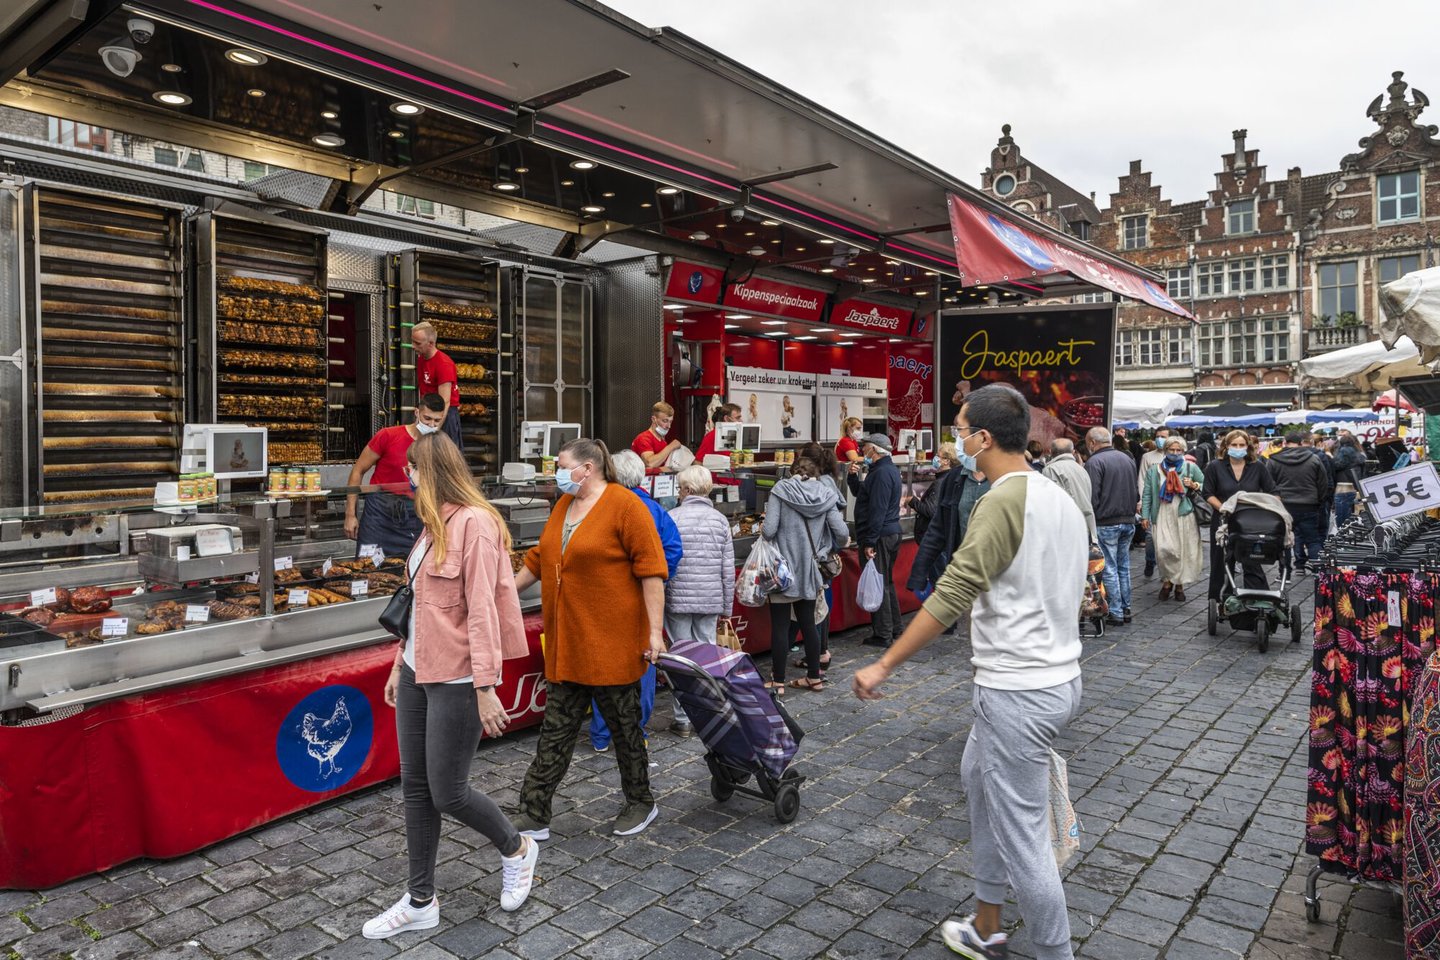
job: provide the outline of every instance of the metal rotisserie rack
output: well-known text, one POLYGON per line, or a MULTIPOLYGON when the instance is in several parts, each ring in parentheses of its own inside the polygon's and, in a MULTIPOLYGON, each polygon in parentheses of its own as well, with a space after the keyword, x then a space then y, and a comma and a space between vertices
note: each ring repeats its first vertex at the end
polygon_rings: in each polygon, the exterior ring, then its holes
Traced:
POLYGON ((419 321, 427 321, 435 327, 439 346, 455 362, 459 381, 461 428, 466 458, 473 472, 497 473, 501 462, 498 435, 499 414, 500 311, 498 307, 499 269, 495 262, 459 257, 450 257, 419 251, 408 251, 394 258, 399 326, 397 333, 400 370, 399 422, 407 422, 418 399, 414 352, 409 341, 411 328, 419 321))
POLYGON ((196 343, 212 350, 209 363, 196 366, 213 371, 212 384, 199 383, 199 398, 214 397, 213 420, 268 427, 271 464, 315 464, 325 460, 325 435, 329 419, 328 311, 325 290, 325 235, 245 219, 206 213, 195 219, 197 276, 196 294, 200 333, 196 343))
POLYGON ((40 411, 34 427, 39 448, 31 483, 44 503, 149 497, 155 482, 175 476, 184 403, 182 333, 181 210, 97 194, 30 188, 27 192, 34 277, 30 369, 40 411))

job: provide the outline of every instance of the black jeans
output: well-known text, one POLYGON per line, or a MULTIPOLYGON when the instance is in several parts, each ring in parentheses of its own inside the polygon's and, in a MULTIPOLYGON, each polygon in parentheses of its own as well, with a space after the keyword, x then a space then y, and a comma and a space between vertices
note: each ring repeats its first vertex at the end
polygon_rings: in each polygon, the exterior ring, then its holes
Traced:
POLYGON ((808 677, 813 680, 820 679, 820 657, 821 653, 819 633, 815 620, 816 600, 783 601, 772 597, 769 601, 771 632, 772 679, 776 682, 785 682, 788 646, 785 640, 789 638, 792 606, 804 643, 808 677))
POLYGON ((397 700, 396 717, 409 863, 409 892, 412 899, 426 900, 434 896, 434 880, 441 829, 441 815, 447 813, 484 836, 505 856, 513 856, 521 849, 521 839, 511 822, 490 798, 470 786, 471 765, 482 734, 475 689, 472 684, 416 684, 413 670, 402 664, 397 700))
POLYGON ((1286 508, 1291 514, 1294 539, 1294 558, 1297 565, 1302 566, 1318 561, 1328 531, 1321 526, 1328 527, 1329 511, 1323 511, 1316 505, 1305 506, 1285 504, 1286 508))
POLYGON ((879 609, 872 614, 872 636, 883 641, 893 641, 900 631, 902 620, 894 578, 894 570, 901 538, 898 534, 880 537, 874 545, 875 551, 874 561, 885 585, 884 601, 879 609))

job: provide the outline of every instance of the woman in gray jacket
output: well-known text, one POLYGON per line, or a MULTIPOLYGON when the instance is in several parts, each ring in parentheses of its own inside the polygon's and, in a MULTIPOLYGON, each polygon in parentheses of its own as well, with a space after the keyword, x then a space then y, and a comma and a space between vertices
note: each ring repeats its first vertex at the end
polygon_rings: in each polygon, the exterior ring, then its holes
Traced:
POLYGON ((817 551, 822 556, 849 544, 848 530, 837 507, 838 499, 834 486, 820 479, 821 468, 809 458, 797 457, 790 476, 773 487, 761 529, 765 538, 775 544, 789 566, 793 580, 789 590, 769 596, 771 628, 772 689, 783 690, 792 606, 804 640, 808 677, 793 681, 790 686, 810 690, 824 689, 820 666, 820 641, 815 622, 816 598, 825 586, 816 562, 817 551))
MULTIPOLYGON (((714 506, 709 496, 713 488, 713 476, 707 468, 695 463, 677 474, 677 485, 682 502, 669 513, 679 532, 684 553, 666 587, 665 625, 672 642, 690 641, 712 643, 716 641, 718 620, 732 612, 736 571, 733 537, 729 521, 714 506)), ((674 704, 674 731, 681 736, 689 736, 694 730, 677 697, 674 704)))

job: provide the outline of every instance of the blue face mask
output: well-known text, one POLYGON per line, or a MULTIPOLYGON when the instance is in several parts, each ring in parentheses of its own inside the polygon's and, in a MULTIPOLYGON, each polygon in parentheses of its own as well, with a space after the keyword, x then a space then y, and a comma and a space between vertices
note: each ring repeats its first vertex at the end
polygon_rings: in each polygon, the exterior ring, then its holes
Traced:
POLYGON ((932 459, 932 466, 936 471, 940 470, 942 463, 941 459, 938 455, 932 459))
POLYGON ((1164 459, 1166 464, 1171 467, 1179 467, 1184 461, 1183 455, 1179 454, 1166 454, 1164 459))
POLYGON ((959 467, 968 473, 973 474, 977 472, 978 468, 976 457, 966 452, 965 446, 969 438, 968 436, 957 446, 957 460, 959 467))
POLYGON ((407 478, 409 483, 410 489, 414 492, 418 490, 418 485, 412 472, 407 473, 407 478))
POLYGON ((1248 451, 1248 447, 1230 447, 1228 450, 1228 454, 1230 458, 1238 460, 1246 458, 1248 451))
POLYGON ((572 470, 569 468, 558 468, 556 471, 556 478, 557 486, 562 493, 574 495, 579 491, 581 485, 572 479, 572 470))

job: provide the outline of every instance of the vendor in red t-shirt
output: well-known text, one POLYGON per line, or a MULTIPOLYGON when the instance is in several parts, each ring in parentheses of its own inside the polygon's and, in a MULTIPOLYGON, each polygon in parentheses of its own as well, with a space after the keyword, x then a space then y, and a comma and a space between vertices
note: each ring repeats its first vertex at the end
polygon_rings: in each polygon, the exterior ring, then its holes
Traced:
POLYGON ((386 491, 367 494, 363 514, 357 516, 358 494, 348 494, 346 504, 345 535, 357 540, 357 556, 361 546, 379 545, 387 556, 407 555, 423 527, 413 508, 412 490, 405 470, 409 446, 420 436, 440 430, 446 418, 447 404, 440 395, 431 392, 421 397, 416 407, 414 423, 385 427, 375 434, 362 451, 347 480, 348 487, 358 487, 366 473, 374 468, 369 484, 384 487, 386 491))
POLYGON ((437 335, 434 326, 426 321, 414 325, 411 331, 411 341, 415 355, 417 389, 418 395, 437 394, 448 404, 443 430, 463 453, 464 448, 461 433, 459 408, 461 403, 456 365, 452 359, 437 348, 437 335))
POLYGON ((662 401, 653 406, 650 426, 636 437, 630 448, 642 458, 647 468, 647 472, 652 474, 661 472, 671 454, 682 445, 678 440, 672 440, 667 443, 664 438, 669 431, 674 417, 673 407, 662 401))
POLYGON ((842 436, 836 445, 834 453, 839 465, 847 468, 852 463, 863 459, 860 454, 858 441, 864 436, 863 423, 858 417, 848 417, 842 423, 842 436))
MULTIPOLYGON (((739 405, 731 403, 722 404, 716 411, 712 423, 742 423, 742 410, 739 405)), ((696 453, 696 462, 703 464, 705 456, 716 454, 716 432, 713 428, 705 434, 696 453)))

